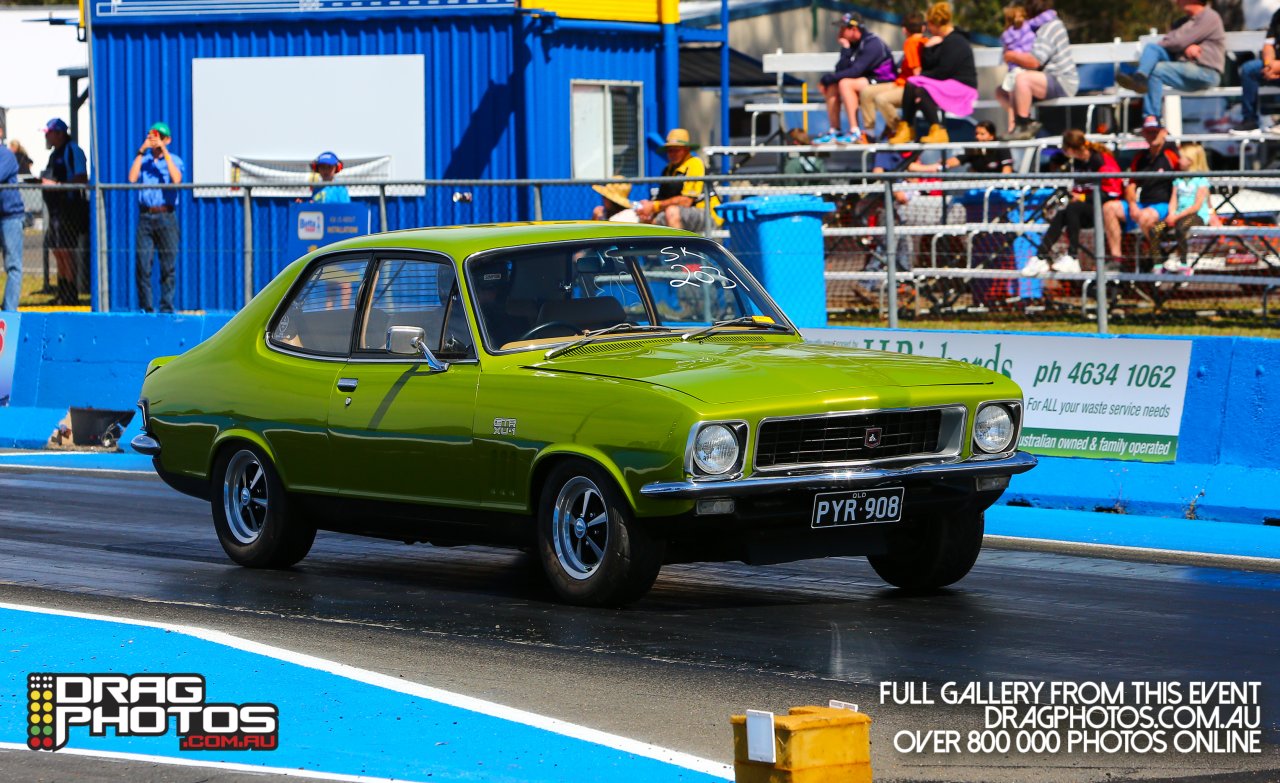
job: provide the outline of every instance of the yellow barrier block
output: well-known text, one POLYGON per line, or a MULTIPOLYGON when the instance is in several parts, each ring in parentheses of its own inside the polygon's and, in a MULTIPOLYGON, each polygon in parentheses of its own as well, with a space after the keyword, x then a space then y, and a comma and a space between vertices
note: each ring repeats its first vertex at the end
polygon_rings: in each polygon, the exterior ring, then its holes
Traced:
POLYGON ((626 22, 675 24, 679 22, 678 0, 614 0, 608 3, 601 3, 596 0, 521 0, 520 7, 553 12, 562 18, 626 22))
POLYGON ((745 714, 732 716, 736 783, 872 783, 872 772, 870 762, 870 716, 850 710, 817 706, 793 707, 786 716, 774 716, 775 763, 771 764, 749 760, 745 714))
POLYGON ((801 770, 782 770, 768 764, 759 762, 734 762, 735 783, 873 783, 871 767, 869 763, 817 767, 801 770))

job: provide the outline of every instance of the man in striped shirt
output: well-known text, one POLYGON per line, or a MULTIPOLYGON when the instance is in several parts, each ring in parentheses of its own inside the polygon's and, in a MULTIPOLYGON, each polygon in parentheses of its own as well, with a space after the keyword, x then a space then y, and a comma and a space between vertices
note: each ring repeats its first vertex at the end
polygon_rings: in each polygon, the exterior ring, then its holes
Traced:
POLYGON ((1041 123, 1030 118, 1033 101, 1073 96, 1078 92, 1079 81, 1066 28, 1053 7, 1054 0, 1029 0, 1026 6, 1029 22, 1035 32, 1035 42, 1030 52, 1006 51, 1003 59, 1011 66, 1018 66, 1012 93, 997 88, 996 97, 1001 104, 1014 110, 1015 127, 1008 140, 1033 139, 1041 128, 1041 123))

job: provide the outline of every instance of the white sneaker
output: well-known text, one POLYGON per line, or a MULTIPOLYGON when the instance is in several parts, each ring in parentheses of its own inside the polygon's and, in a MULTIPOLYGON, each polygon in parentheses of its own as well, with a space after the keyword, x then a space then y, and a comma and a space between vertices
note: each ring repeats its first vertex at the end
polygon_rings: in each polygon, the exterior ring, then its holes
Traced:
POLYGON ((1180 274, 1191 274, 1191 268, 1189 264, 1185 264, 1176 258, 1170 258, 1163 263, 1162 267, 1166 272, 1180 274))
POLYGON ((1050 264, 1046 261, 1037 256, 1032 256, 1021 270, 1021 275, 1027 278, 1045 276, 1050 270, 1050 264))
POLYGON ((1077 273, 1081 272, 1081 267, 1077 259, 1068 254, 1061 254, 1052 264, 1052 270, 1057 273, 1077 273))

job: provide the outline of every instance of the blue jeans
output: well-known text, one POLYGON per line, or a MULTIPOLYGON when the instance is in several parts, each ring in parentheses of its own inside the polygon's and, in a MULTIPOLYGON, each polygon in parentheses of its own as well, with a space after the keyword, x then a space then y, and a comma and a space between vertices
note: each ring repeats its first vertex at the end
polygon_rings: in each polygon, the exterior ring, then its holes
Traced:
POLYGON ((0 217, 0 246, 2 246, 6 280, 1 309, 14 312, 18 309, 21 292, 23 271, 23 249, 24 243, 23 230, 24 214, 0 217))
POLYGON ((1241 67, 1240 72, 1242 91, 1242 109, 1243 119, 1257 121, 1259 117, 1259 90, 1262 83, 1271 84, 1280 83, 1280 79, 1264 79, 1262 74, 1263 66, 1261 59, 1256 58, 1247 62, 1241 67))
POLYGON ((160 312, 172 313, 174 309, 175 271, 179 240, 179 229, 176 214, 172 212, 143 213, 139 215, 137 231, 136 277, 139 308, 147 313, 153 311, 151 275, 153 257, 158 254, 160 261, 160 312))
POLYGON ((1162 117, 1164 85, 1179 91, 1188 92, 1217 87, 1221 79, 1220 73, 1198 63, 1173 61, 1167 50, 1157 44, 1152 43, 1145 45, 1136 71, 1148 78, 1148 89, 1143 102, 1144 117, 1149 116, 1162 117))

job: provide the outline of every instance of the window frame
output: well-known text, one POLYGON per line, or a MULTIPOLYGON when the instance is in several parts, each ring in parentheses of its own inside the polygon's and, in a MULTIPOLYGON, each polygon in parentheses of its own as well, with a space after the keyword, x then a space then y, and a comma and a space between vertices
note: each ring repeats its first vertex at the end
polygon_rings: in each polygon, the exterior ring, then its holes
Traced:
POLYGON ((637 89, 637 120, 636 137, 634 141, 637 152, 637 173, 633 175, 622 175, 628 177, 643 178, 645 174, 646 149, 645 142, 644 82, 627 80, 581 79, 570 79, 569 121, 570 137, 570 152, 571 176, 575 179, 612 179, 619 172, 607 171, 600 178, 580 176, 574 168, 574 154, 577 149, 577 137, 572 119, 574 111, 574 88, 579 86, 598 87, 602 88, 606 95, 606 114, 609 144, 606 159, 606 169, 612 168, 613 155, 612 120, 612 106, 609 87, 631 87, 637 89))
POLYGON ((375 266, 375 253, 366 249, 333 252, 316 258, 301 271, 286 294, 276 306, 264 330, 264 340, 269 350, 283 354, 321 361, 346 363, 354 350, 355 325, 364 307, 370 276, 375 266), (356 297, 353 317, 346 352, 342 354, 320 352, 277 342, 272 336, 280 319, 292 306, 318 268, 327 265, 345 261, 364 261, 366 265, 356 297))
MULTIPOLYGON (((377 273, 384 263, 398 261, 416 261, 446 265, 452 268, 454 275, 454 282, 459 294, 458 306, 462 309, 472 341, 471 354, 465 358, 455 359, 442 357, 435 347, 431 347, 434 355, 451 364, 473 363, 478 361, 477 341, 478 331, 464 303, 467 297, 461 282, 461 272, 453 257, 438 251, 387 249, 380 248, 373 251, 370 267, 367 273, 356 319, 353 323, 350 346, 349 361, 353 363, 422 363, 422 358, 387 354, 386 349, 368 349, 359 347, 360 330, 358 326, 367 320, 377 273)), ((446 334, 451 308, 446 306, 442 324, 441 340, 446 334)))

